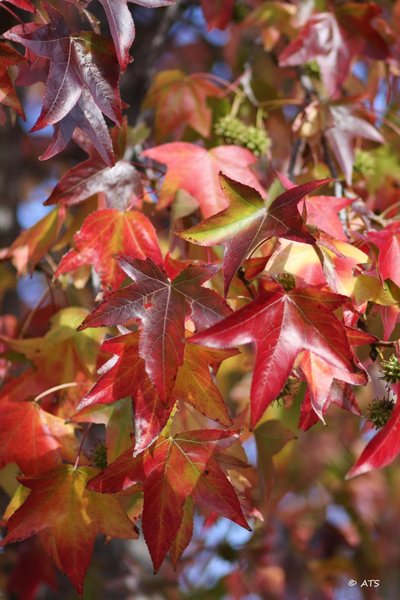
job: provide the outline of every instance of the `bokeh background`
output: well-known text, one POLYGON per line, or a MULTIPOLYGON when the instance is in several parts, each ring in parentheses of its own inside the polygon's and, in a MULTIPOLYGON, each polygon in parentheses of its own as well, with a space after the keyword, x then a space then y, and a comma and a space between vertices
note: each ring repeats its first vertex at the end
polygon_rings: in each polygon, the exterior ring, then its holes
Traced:
MULTIPOLYGON (((304 434, 296 428, 301 393, 297 392, 272 409, 270 414, 298 437, 281 448, 286 440, 284 431, 261 467, 265 494, 264 519, 252 534, 221 518, 216 524, 197 518, 195 534, 177 573, 168 563, 154 576, 144 541, 98 543, 86 585, 86 600, 211 599, 359 600, 363 598, 397 600, 400 596, 400 470, 398 465, 345 482, 345 475, 371 433, 359 419, 332 406, 326 428, 320 423, 304 434), (379 588, 347 585, 352 578, 360 584, 364 579, 379 580, 379 588)), ((120 82, 130 125, 152 119, 151 111, 140 110, 155 73, 164 69, 180 69, 186 73, 205 72, 233 82, 250 63, 256 77, 259 100, 276 100, 284 87, 287 96, 295 96, 298 85, 294 71, 278 69, 275 51, 266 52, 263 40, 272 30, 268 20, 254 19, 249 27, 249 15, 264 2, 237 2, 234 22, 229 29, 208 31, 199 2, 181 1, 176 7, 154 11, 131 5, 137 31, 133 51, 134 61, 120 82)), ((42 205, 62 174, 86 155, 72 142, 62 155, 44 163, 36 160, 50 142, 51 128, 32 134, 28 132, 41 110, 42 84, 20 90, 27 121, 11 120, 4 111, 0 115, 0 248, 8 247, 21 230, 29 228, 51 209, 42 205)), ((50 600, 76 598, 68 580, 56 572, 34 538, 0 553, 0 597, 30 600, 23 586, 24 577, 37 581, 36 599, 50 600)), ((11 266, 0 262, 1 330, 7 334, 36 307, 42 313, 44 325, 59 301, 45 294, 52 272, 44 268, 17 280, 11 266)), ((400 170, 397 135, 393 135, 380 159, 384 166, 379 175, 368 184, 360 177, 359 190, 370 207, 381 211, 400 200, 400 170)), ((269 168, 286 170, 293 145, 292 124, 300 108, 288 105, 269 112, 266 127, 272 142, 269 168)), ((348 91, 366 90, 372 107, 381 118, 398 113, 398 89, 392 90, 391 103, 387 103, 387 86, 378 72, 371 83, 371 64, 361 61, 355 63, 348 91)), ((239 404, 248 398, 249 366, 243 358, 228 360, 218 377, 228 403, 239 404)), ((13 489, 15 470, 12 465, 0 472, 0 505, 3 510, 13 489)), ((372 383, 358 396, 362 408, 383 391, 378 372, 371 366, 372 383)), ((381 3, 392 13, 392 23, 400 34, 400 2, 381 3)), ((0 9, 0 33, 16 24, 12 16, 0 9)), ((254 463, 256 453, 251 441, 244 447, 249 461, 254 463)), ((101 10, 92 10, 106 30, 101 10)), ((311 1, 301 3, 305 12, 314 8, 311 1)), ((43 331, 30 329, 30 335, 40 335, 43 331)))

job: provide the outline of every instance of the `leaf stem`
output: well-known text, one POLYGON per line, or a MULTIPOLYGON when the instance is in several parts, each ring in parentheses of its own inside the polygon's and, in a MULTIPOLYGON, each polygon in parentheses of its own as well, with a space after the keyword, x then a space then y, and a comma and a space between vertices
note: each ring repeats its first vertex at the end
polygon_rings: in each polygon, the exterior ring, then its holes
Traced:
POLYGON ((302 140, 299 138, 297 139, 296 139, 292 147, 288 169, 288 175, 289 179, 293 181, 294 180, 294 176, 295 168, 297 160, 302 144, 302 140))
POLYGON ((76 382, 69 382, 71 383, 66 383, 55 386, 46 390, 38 395, 34 398, 34 402, 38 402, 45 397, 53 393, 54 392, 64 389, 73 387, 77 387, 79 384, 76 382))
POLYGON ((395 347, 396 345, 396 341, 387 341, 381 340, 377 342, 375 342, 372 344, 370 345, 378 347, 380 346, 385 347, 395 347))
POLYGON ((380 213, 379 217, 383 219, 385 219, 388 214, 392 211, 399 208, 400 206, 400 201, 398 201, 389 206, 384 210, 380 213))
POLYGON ((343 197, 343 188, 342 184, 338 179, 338 173, 335 165, 332 158, 327 141, 325 136, 322 136, 322 143, 323 153, 324 159, 331 175, 335 180, 334 184, 335 196, 339 198, 343 197))

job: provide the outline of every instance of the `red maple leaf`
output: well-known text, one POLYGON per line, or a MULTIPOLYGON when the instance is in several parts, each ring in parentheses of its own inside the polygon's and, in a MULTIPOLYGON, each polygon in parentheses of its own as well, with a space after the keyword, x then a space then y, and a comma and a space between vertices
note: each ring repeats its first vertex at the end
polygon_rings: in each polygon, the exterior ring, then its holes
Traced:
POLYGON ((108 354, 112 353, 113 357, 101 367, 99 380, 83 399, 78 407, 78 418, 73 420, 84 421, 87 414, 89 422, 92 409, 99 405, 110 404, 128 396, 132 396, 134 408, 135 455, 144 450, 153 442, 167 422, 176 401, 188 402, 203 414, 225 426, 229 426, 231 422, 222 397, 211 376, 210 367, 216 371, 220 363, 226 358, 232 356, 232 352, 210 350, 189 344, 185 345, 183 364, 179 367, 175 383, 167 401, 162 401, 145 370, 145 362, 141 357, 139 351, 139 334, 135 332, 107 340, 103 343, 101 350, 108 354))
POLYGON ((360 417, 361 413, 354 393, 350 384, 340 381, 333 381, 331 386, 327 395, 322 398, 322 394, 314 397, 311 389, 307 388, 301 407, 298 428, 306 431, 320 421, 319 415, 314 410, 313 405, 322 399, 324 404, 323 414, 324 416, 332 402, 341 408, 354 414, 360 417))
POLYGON ((390 418, 387 422, 368 443, 347 476, 348 478, 363 474, 375 469, 384 467, 390 464, 397 456, 400 452, 400 403, 399 399, 400 385, 396 384, 393 388, 397 396, 397 400, 390 418))
POLYGON ((92 265, 99 275, 103 288, 117 289, 125 279, 125 274, 114 257, 119 254, 124 254, 132 258, 151 258, 155 263, 162 264, 162 258, 156 233, 152 224, 144 214, 138 211, 132 211, 122 212, 116 209, 109 208, 93 212, 85 220, 81 228, 74 236, 74 248, 70 249, 63 257, 54 275, 57 277, 68 272, 74 271, 84 265, 92 265))
POLYGON ((379 274, 383 283, 388 279, 392 280, 397 286, 400 286, 400 224, 395 222, 378 231, 372 231, 368 232, 368 239, 379 249, 378 264, 379 274))
MULTIPOLYGON (((18 398, 21 388, 21 380, 13 379, 1 390, 0 399, 0 417, 2 425, 0 432, 0 466, 15 462, 25 475, 31 475, 51 468, 63 459, 73 461, 77 451, 77 444, 72 426, 65 424, 64 420, 42 409, 37 402, 30 400, 23 401, 18 398)), ((30 379, 25 378, 27 383, 31 383, 27 387, 35 393, 30 379)))
MULTIPOLYGON (((348 385, 343 384, 364 385, 369 381, 366 373, 361 366, 359 371, 355 372, 338 368, 326 362, 318 356, 308 351, 303 354, 300 364, 300 368, 308 384, 307 395, 305 403, 310 406, 315 415, 324 422, 324 417, 329 407, 331 402, 338 404, 356 414, 360 415, 360 411, 353 393, 348 385)), ((304 420, 305 407, 302 407, 302 420, 304 420)), ((306 427, 302 426, 303 429, 308 428, 310 424, 306 427)))
POLYGON ((302 65, 315 59, 320 68, 323 81, 329 94, 333 96, 339 91, 341 86, 349 74, 352 61, 358 48, 353 41, 339 25, 334 15, 327 12, 322 12, 312 16, 306 23, 296 39, 290 43, 280 55, 279 60, 280 67, 302 65))
POLYGON ((133 523, 129 520, 115 496, 98 494, 86 488, 86 481, 96 475, 96 469, 85 467, 76 468, 71 465, 65 465, 30 478, 19 478, 20 482, 31 491, 23 504, 12 514, 7 523, 8 532, 1 545, 16 542, 38 534, 42 545, 60 569, 67 574, 80 596, 83 592, 83 582, 93 550, 95 540, 98 533, 119 538, 128 539, 137 537, 133 523))
POLYGON ((135 28, 133 20, 127 4, 129 2, 148 8, 153 8, 167 6, 174 4, 175 0, 99 0, 103 7, 107 17, 111 33, 115 46, 118 59, 122 70, 125 70, 130 61, 129 51, 135 37, 135 28))
POLYGON ((201 6, 208 25, 209 29, 215 28, 222 29, 226 28, 232 18, 235 0, 201 0, 201 6))
POLYGON ((5 43, 0 43, 0 102, 12 108, 19 113, 21 117, 25 118, 24 112, 9 75, 8 69, 14 65, 19 65, 24 62, 25 58, 16 51, 5 43))
POLYGON ((263 195, 264 191, 257 178, 250 168, 256 161, 255 157, 249 150, 235 146, 219 146, 208 150, 193 144, 182 142, 168 143, 145 151, 143 155, 154 160, 167 165, 168 169, 160 193, 159 208, 163 208, 171 204, 178 189, 183 189, 198 200, 202 214, 206 218, 211 216, 227 207, 228 201, 220 186, 219 179, 220 171, 234 180, 254 188, 263 195))
POLYGON ((230 519, 245 528, 249 529, 234 489, 221 470, 214 455, 220 441, 230 439, 234 435, 231 431, 215 430, 197 430, 179 433, 173 437, 160 437, 152 448, 135 458, 132 457, 132 450, 128 450, 104 471, 89 482, 88 488, 100 492, 115 492, 128 489, 137 483, 143 482, 144 504, 142 519, 143 533, 150 552, 155 570, 157 571, 171 547, 179 532, 184 514, 185 502, 189 496, 202 507, 230 519))
MULTIPOLYGON (((100 331, 84 332, 83 336, 77 332, 76 328, 88 312, 78 307, 70 307, 61 310, 51 317, 51 326, 44 337, 23 339, 0 337, 8 349, 24 356, 32 363, 34 368, 28 369, 17 378, 12 380, 12 401, 26 401, 38 396, 44 396, 41 404, 60 417, 67 418, 74 412, 83 392, 89 389, 93 383, 99 348, 104 334, 100 331), (53 398, 58 400, 48 407, 46 401, 51 401, 53 398)), ((25 410, 30 410, 29 404, 25 410)))
POLYGON ((331 236, 336 240, 348 241, 346 235, 343 229, 343 224, 339 218, 340 211, 351 205, 354 199, 350 198, 339 198, 331 196, 312 196, 300 202, 298 207, 301 213, 304 205, 306 212, 308 225, 312 225, 331 236))
MULTIPOLYGON (((82 32, 71 34, 61 14, 49 5, 45 5, 51 21, 43 25, 31 23, 27 25, 18 25, 4 34, 6 38, 23 45, 34 55, 48 59, 50 63, 41 113, 32 130, 36 131, 50 124, 58 124, 51 148, 43 155, 46 159, 63 148, 77 126, 92 131, 92 137, 98 138, 102 130, 98 131, 102 112, 117 124, 122 122, 122 109, 118 86, 119 72, 114 59, 114 50, 111 42, 99 35, 88 32, 82 32)), ((104 123, 107 134, 103 132, 103 138, 109 137, 108 131, 104 123)), ((101 145, 105 148, 104 139, 101 145)), ((107 162, 111 162, 108 155, 107 162)))
POLYGON ((199 329, 207 327, 230 313, 230 309, 220 296, 211 290, 206 288, 202 284, 211 278, 218 270, 214 265, 202 266, 192 265, 184 269, 171 283, 163 270, 150 260, 131 259, 125 256, 119 258, 119 264, 123 271, 132 279, 134 283, 111 294, 85 319, 80 328, 120 325, 136 319, 141 320, 140 354, 146 365, 146 371, 161 397, 165 399, 172 388, 179 368, 183 361, 185 337, 184 321, 190 317, 199 329))
POLYGON ((181 70, 170 70, 159 73, 156 77, 146 96, 144 108, 155 108, 155 131, 157 140, 161 140, 173 133, 177 135, 182 134, 185 128, 189 126, 201 135, 205 137, 209 136, 212 117, 211 110, 207 104, 207 98, 221 95, 221 90, 210 81, 208 74, 198 73, 186 75, 181 70))
POLYGON ((217 348, 226 348, 251 342, 255 344, 256 350, 255 366, 251 391, 251 421, 254 426, 261 417, 266 409, 279 394, 292 370, 296 358, 303 350, 308 350, 336 369, 355 374, 361 372, 347 340, 345 328, 333 312, 347 300, 345 297, 325 291, 317 287, 299 288, 286 292, 276 284, 270 284, 269 289, 249 304, 229 316, 206 331, 196 334, 189 340, 196 343, 217 348))

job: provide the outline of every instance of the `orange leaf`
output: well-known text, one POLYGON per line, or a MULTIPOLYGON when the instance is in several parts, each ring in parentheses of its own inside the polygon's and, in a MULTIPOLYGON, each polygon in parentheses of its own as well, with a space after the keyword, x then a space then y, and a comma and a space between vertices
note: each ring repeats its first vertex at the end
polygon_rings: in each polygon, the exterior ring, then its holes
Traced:
POLYGON ((144 106, 155 109, 155 121, 156 135, 158 140, 164 139, 172 133, 182 133, 186 126, 190 126, 201 135, 205 137, 209 135, 211 123, 211 111, 206 102, 207 97, 214 97, 220 95, 221 91, 209 81, 207 74, 196 74, 186 75, 180 70, 163 71, 157 75, 147 95, 144 106))
POLYGON ((0 251, 0 259, 11 259, 13 264, 17 270, 19 275, 25 275, 33 270, 36 265, 46 254, 57 240, 63 223, 65 218, 65 209, 61 208, 52 211, 30 228, 24 231, 17 237, 9 248, 5 248, 0 251))
POLYGON ((124 254, 133 258, 144 259, 148 257, 158 264, 162 263, 162 257, 154 227, 145 215, 137 211, 120 212, 116 209, 105 209, 94 212, 86 218, 80 231, 75 234, 74 239, 75 249, 71 249, 62 259, 55 274, 56 277, 77 269, 84 265, 92 265, 99 275, 103 286, 115 289, 123 282, 125 275, 115 260, 115 255, 124 254))

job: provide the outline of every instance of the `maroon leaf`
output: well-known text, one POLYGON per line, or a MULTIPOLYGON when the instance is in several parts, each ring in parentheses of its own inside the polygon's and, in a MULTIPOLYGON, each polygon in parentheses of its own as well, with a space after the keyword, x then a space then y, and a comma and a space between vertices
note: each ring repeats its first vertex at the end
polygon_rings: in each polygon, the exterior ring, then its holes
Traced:
POLYGON ((336 16, 341 26, 347 31, 350 36, 357 37, 360 45, 360 50, 362 54, 370 58, 378 60, 386 60, 390 55, 389 46, 384 34, 380 33, 375 25, 378 17, 382 14, 382 8, 373 2, 368 1, 364 3, 354 2, 346 2, 336 6, 336 16))
POLYGON ((201 4, 207 23, 209 29, 215 28, 224 29, 232 19, 235 0, 201 0, 201 4))
POLYGON ((131 2, 147 8, 153 8, 167 6, 174 4, 175 0, 99 0, 103 7, 107 17, 110 29, 114 42, 118 59, 122 69, 125 70, 130 61, 129 50, 133 42, 135 35, 135 28, 133 20, 127 4, 127 2, 131 2))
POLYGON ((352 60, 356 52, 357 48, 339 25, 334 15, 327 12, 313 15, 307 22, 295 40, 280 54, 279 61, 281 67, 303 65, 309 61, 316 60, 320 68, 323 81, 330 95, 336 95, 349 73, 352 60))
POLYGON ((345 176, 347 183, 351 184, 353 167, 355 155, 354 150, 354 143, 355 138, 362 137, 378 143, 384 143, 384 139, 377 129, 367 121, 355 114, 355 109, 353 106, 337 105, 332 105, 328 109, 326 136, 334 154, 345 176))
POLYGON ((142 186, 139 173, 128 161, 120 160, 110 167, 96 152, 91 158, 73 167, 62 177, 44 204, 54 204, 58 203, 69 206, 77 204, 96 194, 101 193, 105 194, 108 207, 124 210, 136 200, 136 204, 140 203, 139 199, 142 194, 142 186))
POLYGON ((164 400, 173 385, 178 368, 182 364, 185 338, 184 327, 185 319, 192 318, 198 329, 204 328, 215 323, 231 311, 220 296, 201 285, 213 276, 218 269, 213 266, 190 266, 185 269, 170 283, 164 271, 149 259, 145 261, 121 256, 119 263, 124 271, 135 283, 111 294, 85 319, 80 328, 119 325, 138 318, 142 324, 140 343, 140 353, 146 364, 146 371, 164 400))
POLYGON ((77 127, 88 139, 93 145, 105 163, 109 166, 113 166, 115 163, 111 138, 104 118, 100 109, 97 107, 90 94, 87 90, 83 90, 82 94, 77 103, 68 115, 59 122, 54 125, 54 132, 52 140, 46 151, 38 158, 41 160, 46 160, 61 152, 66 146, 71 139, 77 127))
POLYGON ((60 12, 49 5, 45 5, 51 21, 43 25, 39 24, 19 25, 13 28, 5 34, 6 38, 22 44, 33 53, 49 60, 50 64, 41 113, 32 131, 36 131, 49 125, 58 123, 65 118, 81 99, 83 103, 82 110, 86 101, 83 91, 88 92, 98 108, 118 125, 122 118, 120 97, 118 87, 119 72, 114 58, 115 54, 112 45, 107 39, 90 32, 80 32, 72 36, 60 12))

